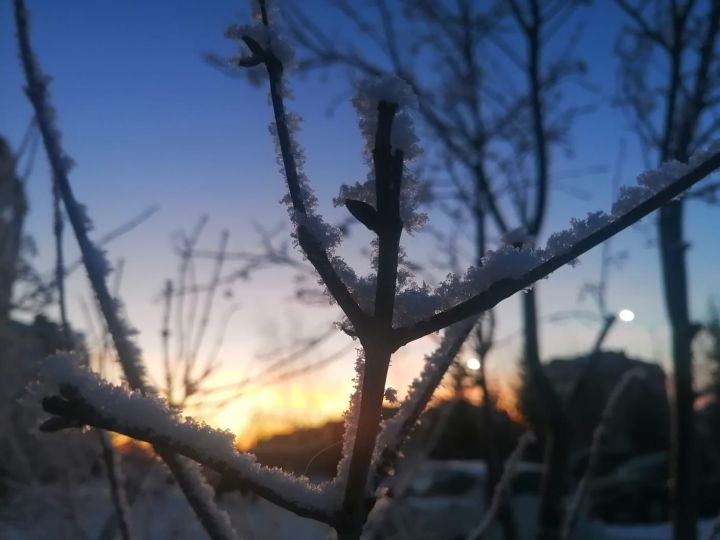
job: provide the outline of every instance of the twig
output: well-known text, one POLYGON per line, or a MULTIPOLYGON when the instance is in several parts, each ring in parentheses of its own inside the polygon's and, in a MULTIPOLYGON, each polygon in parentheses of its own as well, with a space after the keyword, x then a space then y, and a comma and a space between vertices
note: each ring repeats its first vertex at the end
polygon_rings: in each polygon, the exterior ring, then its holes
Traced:
MULTIPOLYGON (((82 374, 82 381, 71 375, 73 383, 64 380, 58 381, 62 396, 51 396, 43 400, 43 409, 56 416, 41 425, 41 430, 50 432, 80 425, 86 425, 119 433, 152 444, 161 456, 181 454, 220 473, 226 483, 252 491, 278 505, 302 516, 333 524, 335 513, 331 507, 324 506, 327 501, 321 486, 314 486, 279 470, 262 467, 255 462, 252 456, 238 452, 226 432, 215 430, 189 417, 179 418, 164 404, 155 398, 129 394, 120 387, 104 382, 91 374, 82 374), (299 492, 310 502, 301 502, 299 492), (139 410, 145 411, 142 415, 133 414, 139 410), (106 399, 112 394, 111 403, 106 399)), ((47 363, 64 361, 74 366, 71 358, 50 358, 47 363)))
MULTIPOLYGON (((141 224, 154 214, 158 210, 159 206, 151 206, 122 225, 100 237, 95 243, 97 247, 104 247, 111 242, 121 236, 129 232, 141 224)), ((15 303, 15 305, 20 305, 50 289, 57 287, 57 276, 53 276, 47 279, 38 279, 39 282, 33 290, 22 295, 15 303)), ((64 276, 65 278, 84 265, 81 257, 66 265, 64 269, 64 276)))
POLYGON ((128 505, 125 494, 124 486, 122 486, 120 480, 121 476, 117 473, 120 463, 109 439, 107 432, 100 430, 95 430, 102 449, 102 455, 110 485, 111 497, 117 521, 117 525, 120 531, 123 540, 132 540, 133 536, 131 530, 128 513, 128 505))
POLYGON ((168 279, 163 290, 163 310, 161 330, 161 336, 163 356, 163 368, 165 376, 165 393, 169 402, 173 404, 173 373, 170 362, 170 317, 172 305, 173 291, 173 281, 168 279))
POLYGON ((686 174, 615 220, 579 241, 562 254, 553 257, 542 263, 518 279, 509 279, 498 281, 485 291, 444 311, 409 326, 397 328, 394 332, 394 346, 397 348, 423 336, 439 330, 458 321, 483 311, 490 309, 506 298, 530 286, 615 235, 639 221, 643 218, 680 195, 686 190, 699 182, 720 167, 720 152, 717 152, 686 174))
MULTIPOLYGON (((81 251, 88 276, 112 338, 125 376, 130 387, 148 392, 153 391, 144 384, 145 370, 140 358, 140 351, 130 339, 127 324, 121 317, 116 303, 109 292, 105 277, 107 265, 103 255, 89 238, 87 231, 87 218, 74 196, 68 177, 69 159, 61 147, 59 133, 54 123, 54 114, 48 99, 47 78, 43 76, 30 45, 27 11, 23 0, 14 0, 14 11, 20 55, 27 83, 26 92, 34 110, 52 172, 81 251)), ((227 540, 235 538, 235 534, 229 525, 228 518, 218 507, 210 505, 207 499, 194 489, 183 489, 185 495, 209 536, 214 540, 227 540)), ((182 488, 190 484, 200 485, 205 483, 200 474, 184 475, 180 458, 161 450, 157 452, 174 471, 184 477, 177 480, 182 488)))
MULTIPOLYGON (((268 72, 270 84, 270 94, 275 120, 278 141, 292 206, 299 217, 297 231, 298 241, 303 251, 324 282, 333 297, 356 329, 365 326, 368 317, 360 308, 337 273, 325 251, 303 221, 309 218, 303 195, 296 163, 283 96, 283 65, 273 53, 271 49, 263 50, 258 43, 249 38, 244 38, 257 58, 263 62, 268 72)), ((263 23, 267 28, 269 24, 265 13, 263 23)), ((261 8, 264 14, 264 2, 261 1, 261 8)))
POLYGON ((476 321, 472 319, 461 323, 458 328, 451 328, 446 331, 446 335, 436 351, 426 358, 426 366, 419 378, 412 384, 409 394, 393 417, 385 422, 378 438, 376 453, 378 457, 375 466, 375 475, 374 486, 378 487, 382 481, 391 473, 400 454, 403 445, 414 428, 437 388, 468 337, 476 321))
POLYGON ((614 387, 607 401, 599 422, 594 431, 588 464, 571 503, 566 514, 562 538, 564 540, 571 540, 574 536, 579 515, 582 505, 589 491, 590 486, 596 472, 602 447, 610 431, 611 425, 617 412, 618 406, 624 394, 632 382, 645 376, 644 371, 639 367, 626 372, 614 387))
POLYGON ((515 448, 506 461, 504 466, 503 473, 495 489, 495 493, 491 502, 480 524, 467 536, 467 540, 480 540, 487 531, 488 528, 494 520, 506 497, 510 496, 512 481, 515 475, 517 466, 521 459, 526 448, 536 440, 534 433, 530 432, 526 432, 520 438, 515 448))
POLYGON ((55 272, 55 279, 58 296, 58 303, 63 340, 63 348, 72 350, 73 346, 69 322, 68 321, 66 300, 65 283, 64 278, 66 274, 64 267, 63 240, 63 220, 62 211, 60 205, 60 195, 57 183, 54 179, 51 186, 53 197, 53 212, 54 216, 53 225, 53 230, 55 242, 55 253, 56 257, 55 272))

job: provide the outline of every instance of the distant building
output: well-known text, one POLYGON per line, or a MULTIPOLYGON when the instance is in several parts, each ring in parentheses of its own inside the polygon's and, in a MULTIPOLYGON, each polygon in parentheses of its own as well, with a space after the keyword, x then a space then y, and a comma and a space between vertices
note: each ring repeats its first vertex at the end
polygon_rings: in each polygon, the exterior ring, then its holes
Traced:
POLYGON ((667 450, 669 443, 669 407, 665 373, 659 365, 627 357, 623 351, 602 351, 596 354, 564 359, 555 359, 545 364, 545 370, 552 383, 566 404, 572 430, 572 438, 575 451, 591 446, 593 434, 612 391, 626 372, 638 368, 642 370, 644 377, 633 381, 619 404, 619 411, 613 419, 610 434, 604 446, 605 455, 631 456, 667 450))

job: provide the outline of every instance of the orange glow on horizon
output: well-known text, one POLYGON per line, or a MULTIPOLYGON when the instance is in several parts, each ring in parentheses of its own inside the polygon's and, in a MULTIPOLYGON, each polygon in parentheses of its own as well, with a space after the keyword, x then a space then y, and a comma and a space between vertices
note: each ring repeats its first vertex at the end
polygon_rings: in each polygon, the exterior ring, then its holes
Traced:
MULTIPOLYGON (((212 394, 207 402, 199 398, 192 401, 181 414, 191 416, 206 422, 212 427, 229 431, 235 435, 235 446, 242 451, 251 450, 259 441, 276 435, 290 433, 298 429, 318 427, 328 422, 341 420, 347 408, 354 384, 350 377, 340 378, 337 372, 320 372, 294 380, 282 385, 255 387, 233 398, 234 388, 228 381, 241 381, 247 377, 247 370, 225 367, 218 370, 206 383, 209 388, 223 386, 227 388, 226 392, 212 394), (227 398, 229 403, 219 409, 207 404, 219 402, 227 398)), ((518 409, 514 378, 504 373, 497 373, 490 381, 498 408, 505 411, 514 421, 520 422, 524 421, 518 409)), ((122 453, 137 449, 150 454, 154 454, 149 443, 135 441, 122 435, 114 434, 113 445, 122 453)), ((437 389, 431 402, 430 408, 452 397, 453 390, 451 385, 444 384, 437 389)), ((403 388, 402 380, 413 376, 415 367, 406 362, 400 373, 395 372, 394 387, 403 388)), ((478 387, 463 391, 463 397, 475 405, 480 404, 482 393, 478 387)), ((422 351, 404 351, 411 358, 422 358, 422 351)), ((400 391, 400 401, 404 397, 400 391)))

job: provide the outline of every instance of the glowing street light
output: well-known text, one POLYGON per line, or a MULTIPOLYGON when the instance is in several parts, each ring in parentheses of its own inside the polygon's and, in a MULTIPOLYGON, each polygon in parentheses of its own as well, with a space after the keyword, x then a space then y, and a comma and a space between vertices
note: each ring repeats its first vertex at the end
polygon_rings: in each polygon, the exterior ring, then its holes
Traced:
POLYGON ((469 370, 475 371, 479 369, 480 367, 480 362, 477 358, 471 357, 466 361, 466 365, 469 370))
POLYGON ((634 320, 635 316, 634 312, 629 309, 624 309, 619 312, 618 316, 621 321, 626 322, 630 322, 634 320))

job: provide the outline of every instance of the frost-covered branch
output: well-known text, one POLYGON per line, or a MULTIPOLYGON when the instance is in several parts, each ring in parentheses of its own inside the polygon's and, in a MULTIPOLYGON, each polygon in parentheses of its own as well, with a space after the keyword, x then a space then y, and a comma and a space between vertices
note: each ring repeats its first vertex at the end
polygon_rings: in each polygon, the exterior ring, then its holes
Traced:
POLYGON ((407 396, 393 417, 384 422, 380 433, 377 438, 375 455, 376 486, 391 472, 407 438, 416 425, 419 419, 450 366, 462 347, 476 322, 474 317, 447 329, 442 341, 436 350, 425 358, 425 364, 422 372, 410 385, 407 396))
POLYGON ((574 536, 575 529, 581 508, 596 473, 602 447, 606 440, 620 402, 631 383, 646 376, 641 368, 636 368, 626 372, 614 387, 607 401, 599 422, 594 431, 587 466, 566 514, 562 538, 564 540, 571 540, 574 536))
MULTIPOLYGON (((140 213, 116 228, 104 234, 95 241, 95 245, 101 249, 111 242, 134 229, 148 219, 158 210, 159 206, 154 205, 145 209, 140 213)), ((53 272, 53 275, 43 279, 39 278, 32 289, 22 294, 18 299, 13 302, 15 308, 21 307, 38 297, 47 294, 47 292, 57 286, 55 272, 53 272)), ((64 272, 64 278, 83 266, 83 261, 81 257, 65 265, 64 272)))
MULTIPOLYGON (((153 392, 145 383, 145 371, 139 349, 131 338, 135 332, 121 314, 121 305, 111 296, 106 279, 111 268, 103 252, 89 239, 88 231, 91 226, 85 207, 77 202, 73 193, 68 176, 72 161, 62 148, 60 133, 55 123, 55 112, 49 100, 48 79, 42 72, 31 47, 29 33, 29 17, 23 0, 14 0, 14 13, 20 57, 26 80, 26 93, 33 107, 55 183, 80 249, 88 277, 116 349, 124 375, 131 388, 144 392, 153 392)), ((180 458, 168 452, 158 450, 159 454, 174 473, 183 492, 210 537, 214 540, 232 540, 236 538, 228 517, 203 491, 209 489, 201 475, 187 468, 180 458)))
POLYGON ((50 431, 86 425, 120 433, 152 444, 163 451, 181 454, 220 473, 226 481, 247 488, 274 503, 300 515, 331 523, 337 499, 337 493, 332 483, 312 484, 305 478, 293 476, 279 469, 263 467, 257 463, 253 455, 239 452, 234 445, 234 437, 231 432, 214 429, 190 417, 181 417, 161 399, 107 383, 91 372, 78 368, 74 356, 56 355, 46 359, 41 375, 59 388, 60 394, 43 399, 43 409, 56 416, 43 423, 42 429, 50 431))
POLYGON ((693 155, 687 165, 676 161, 667 163, 657 171, 649 171, 638 176, 639 186, 624 188, 613 206, 612 216, 601 212, 589 214, 586 220, 573 220, 569 229, 550 236, 545 248, 541 250, 517 249, 500 254, 499 261, 494 261, 492 256, 487 256, 503 274, 488 277, 486 267, 471 270, 460 290, 464 292, 473 287, 473 281, 480 281, 481 292, 447 309, 416 323, 395 330, 393 345, 397 348, 423 336, 439 330, 475 314, 490 309, 506 298, 532 285, 563 266, 571 264, 581 255, 637 222, 695 185, 720 167, 720 144, 714 142, 709 151, 700 151, 693 155))
POLYGON ((102 456, 106 470, 110 486, 111 498, 115 513, 118 529, 123 540, 131 540, 134 536, 130 525, 128 503, 124 487, 122 484, 122 476, 118 457, 112 446, 109 436, 104 430, 96 430, 97 437, 102 449, 102 456))
POLYGON ((468 534, 467 540, 480 540, 484 535, 500 509, 503 503, 504 499, 511 495, 512 485, 513 480, 517 471, 517 467, 527 447, 537 440, 533 431, 527 431, 520 438, 515 448, 505 461, 505 465, 502 476, 495 489, 495 494, 480 524, 468 534))
POLYGON ((397 294, 401 279, 398 270, 402 254, 400 240, 403 228, 411 229, 421 218, 413 213, 412 205, 402 204, 414 194, 412 178, 403 164, 417 153, 416 139, 407 107, 415 98, 406 83, 393 76, 366 83, 361 89, 355 103, 360 116, 360 127, 367 142, 365 157, 372 170, 366 183, 341 189, 340 201, 354 217, 377 235, 373 259, 374 275, 360 278, 337 256, 331 261, 329 255, 339 239, 314 211, 315 199, 299 166, 303 158, 291 135, 297 120, 286 113, 284 102, 283 68, 286 51, 268 20, 265 1, 259 3, 261 25, 231 28, 228 35, 244 42, 252 55, 235 61, 238 66, 252 67, 263 64, 267 71, 275 123, 271 131, 277 138, 280 159, 288 187, 288 198, 298 243, 323 280, 330 293, 346 314, 363 348, 363 358, 358 367, 357 389, 347 416, 343 453, 338 478, 345 481, 341 512, 342 520, 336 528, 341 536, 357 538, 372 506, 368 478, 377 435, 388 367, 393 350, 390 346, 397 294))
POLYGON ((140 359, 138 349, 129 337, 132 333, 120 315, 115 302, 108 289, 105 279, 110 269, 104 253, 97 248, 89 238, 88 230, 91 226, 84 207, 75 198, 67 175, 73 163, 61 146, 61 135, 55 124, 56 113, 50 103, 47 84, 48 78, 43 75, 32 50, 29 39, 28 16, 23 0, 14 0, 18 43, 26 80, 26 93, 35 111, 37 121, 57 188, 65 206, 66 212, 80 247, 85 267, 92 286, 118 352, 118 356, 130 385, 135 388, 143 388, 145 370, 140 359))
POLYGON ((252 53, 251 57, 236 59, 236 65, 251 68, 262 64, 266 69, 269 79, 270 95, 275 121, 271 129, 276 137, 279 151, 279 159, 288 186, 291 217, 296 227, 296 238, 303 252, 320 276, 327 289, 351 322, 357 328, 366 325, 367 316, 359 306, 340 277, 330 257, 333 248, 339 240, 339 234, 323 221, 315 210, 316 199, 308 184, 301 167, 304 158, 299 147, 291 136, 298 123, 297 117, 288 114, 285 107, 283 73, 291 59, 291 54, 283 42, 277 37, 274 26, 270 24, 264 2, 259 2, 262 22, 254 25, 230 28, 227 33, 228 37, 242 40, 252 53))
POLYGON ((506 498, 511 495, 512 482, 515 477, 517 468, 524 453, 528 446, 536 441, 536 435, 532 432, 528 431, 521 436, 517 443, 516 447, 507 459, 504 466, 502 475, 495 489, 494 495, 479 525, 468 534, 467 540, 480 540, 483 536, 495 518, 503 503, 506 498))

